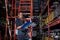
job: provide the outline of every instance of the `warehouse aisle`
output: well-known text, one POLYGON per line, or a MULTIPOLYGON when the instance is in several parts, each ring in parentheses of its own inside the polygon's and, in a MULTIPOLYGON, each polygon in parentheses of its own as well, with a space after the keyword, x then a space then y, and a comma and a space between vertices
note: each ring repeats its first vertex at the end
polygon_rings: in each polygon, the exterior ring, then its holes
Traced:
POLYGON ((33 26, 34 26, 33 28, 31 24, 27 29, 26 29, 22 32, 27 32, 24 34, 29 37, 26 38, 26 40, 28 39, 35 40, 60 40, 60 0, 0 0, 0 31, 1 29, 0 34, 0 40, 18 40, 18 38, 16 34, 16 18, 18 17, 18 13, 22 13, 23 15, 24 21, 30 22, 28 21, 33 22, 33 26), (26 34, 28 34, 29 31, 29 36, 27 35, 26 34), (26 19, 30 18, 29 19, 29 20, 26 19))

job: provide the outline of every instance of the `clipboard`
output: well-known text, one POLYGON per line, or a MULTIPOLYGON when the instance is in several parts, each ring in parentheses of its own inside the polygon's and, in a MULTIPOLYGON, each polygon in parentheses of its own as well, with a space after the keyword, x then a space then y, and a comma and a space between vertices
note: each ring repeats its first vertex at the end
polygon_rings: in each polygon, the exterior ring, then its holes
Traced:
MULTIPOLYGON (((37 24, 33 22, 27 21, 29 22, 27 22, 20 28, 23 30, 24 30, 30 26, 31 25, 33 27, 35 27, 37 24)), ((18 35, 18 30, 16 30, 16 35, 18 35)))
POLYGON ((25 29, 29 27, 29 26, 33 23, 29 21, 27 22, 23 25, 21 29, 25 29))

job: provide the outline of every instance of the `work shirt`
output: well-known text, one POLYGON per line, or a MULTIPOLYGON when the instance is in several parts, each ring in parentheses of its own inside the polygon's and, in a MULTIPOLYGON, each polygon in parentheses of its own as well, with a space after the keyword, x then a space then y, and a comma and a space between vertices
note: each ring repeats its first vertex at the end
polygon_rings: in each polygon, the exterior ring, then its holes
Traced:
MULTIPOLYGON (((16 19, 16 27, 20 26, 24 24, 24 21, 17 18, 16 19)), ((18 30, 17 35, 21 35, 18 33, 21 31, 22 33, 23 29, 19 28, 21 29, 16 29, 18 30)))
MULTIPOLYGON (((26 35, 26 30, 20 29, 16 29, 18 30, 17 35, 18 40, 25 40, 27 36, 26 35)), ((24 21, 17 18, 16 19, 16 27, 20 26, 24 24, 24 21)))
POLYGON ((16 27, 20 26, 24 24, 23 20, 21 20, 17 18, 16 19, 16 27))

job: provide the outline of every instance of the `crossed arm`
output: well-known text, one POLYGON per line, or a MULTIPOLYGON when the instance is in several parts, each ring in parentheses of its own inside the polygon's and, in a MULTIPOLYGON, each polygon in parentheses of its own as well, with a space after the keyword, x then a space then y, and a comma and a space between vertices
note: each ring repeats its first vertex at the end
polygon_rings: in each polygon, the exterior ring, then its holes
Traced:
MULTIPOLYGON (((21 28, 23 25, 19 26, 18 25, 17 29, 21 29, 21 28)), ((26 20, 32 20, 30 18, 26 18, 26 20)), ((26 21, 25 20, 25 22, 26 22, 26 21)))

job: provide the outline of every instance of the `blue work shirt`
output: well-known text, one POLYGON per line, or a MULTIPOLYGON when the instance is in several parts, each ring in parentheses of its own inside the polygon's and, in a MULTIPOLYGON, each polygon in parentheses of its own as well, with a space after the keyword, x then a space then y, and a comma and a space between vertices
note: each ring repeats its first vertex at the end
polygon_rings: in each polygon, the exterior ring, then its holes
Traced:
POLYGON ((16 27, 20 26, 24 24, 23 20, 21 20, 17 18, 16 19, 16 27))
MULTIPOLYGON (((20 26, 24 24, 23 20, 18 19, 17 17, 16 20, 16 27, 20 26)), ((23 29, 17 29, 16 31, 16 35, 20 35, 21 34, 20 31, 22 32, 23 29)))
MULTIPOLYGON (((18 40, 25 40, 27 38, 26 34, 26 30, 20 29, 15 30, 17 31, 16 35, 17 35, 18 40)), ((16 19, 16 27, 20 26, 24 24, 24 21, 17 18, 16 19)))

